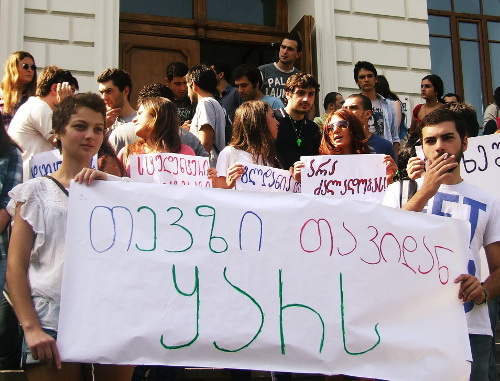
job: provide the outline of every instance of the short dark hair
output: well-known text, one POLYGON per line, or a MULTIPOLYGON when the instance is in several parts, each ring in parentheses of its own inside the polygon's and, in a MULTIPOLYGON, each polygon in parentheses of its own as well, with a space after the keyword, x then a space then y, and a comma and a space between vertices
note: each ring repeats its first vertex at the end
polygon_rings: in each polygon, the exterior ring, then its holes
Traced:
POLYGON ((360 100, 361 106, 362 106, 364 111, 373 111, 372 108, 372 103, 370 99, 366 96, 362 94, 351 94, 347 99, 355 98, 360 100))
POLYGON ((443 99, 447 97, 456 97, 458 103, 462 102, 462 98, 457 94, 453 93, 448 93, 443 96, 443 99))
POLYGON ((442 97, 444 93, 444 85, 442 79, 437 75, 433 74, 429 74, 422 78, 422 81, 427 80, 431 82, 434 88, 435 92, 437 92, 437 100, 442 103, 442 97))
POLYGON ((305 89, 309 87, 313 87, 318 93, 320 86, 316 79, 310 74, 304 73, 297 73, 289 77, 285 85, 285 92, 293 92, 297 88, 305 89))
POLYGON ((216 74, 220 74, 222 71, 224 74, 224 78, 227 82, 231 82, 231 77, 232 71, 230 66, 227 62, 219 61, 217 62, 216 62, 212 65, 216 73, 216 74))
POLYGON ((340 93, 336 92, 330 92, 325 96, 323 104, 324 105, 324 109, 327 110, 329 104, 332 103, 336 103, 337 99, 337 95, 341 95, 340 93))
POLYGON ((169 81, 172 81, 174 77, 183 77, 187 75, 189 71, 189 70, 188 66, 182 62, 171 62, 173 63, 168 64, 166 68, 166 76, 169 81))
POLYGON ((355 64, 354 71, 354 79, 356 83, 358 80, 358 74, 361 69, 366 69, 364 70, 370 71, 374 74, 375 78, 378 78, 378 74, 376 69, 373 64, 367 61, 359 61, 355 64))
POLYGON ((477 118, 477 114, 475 109, 472 105, 465 103, 459 103, 451 102, 453 103, 446 104, 445 107, 452 111, 453 111, 462 116, 466 123, 467 135, 469 137, 474 137, 478 136, 480 127, 477 118))
MULTIPOLYGON (((72 115, 78 112, 81 107, 86 107, 102 115, 104 123, 106 118, 106 106, 101 96, 95 93, 88 92, 78 94, 64 98, 59 104, 55 106, 52 117, 52 125, 53 133, 63 135, 65 132, 65 127, 67 126, 72 115)), ((56 141, 59 148, 61 148, 60 141, 56 141)))
POLYGON ((114 86, 116 86, 119 88, 120 92, 124 92, 125 87, 129 87, 129 92, 127 98, 129 102, 132 89, 132 82, 129 73, 121 69, 115 68, 109 68, 105 70, 98 76, 97 81, 98 83, 102 83, 112 81, 114 86))
POLYGON ((289 33, 283 38, 286 39, 291 40, 297 42, 297 52, 302 52, 302 47, 303 49, 302 42, 300 36, 296 33, 289 33))
POLYGON ((500 107, 500 87, 497 87, 494 92, 494 100, 495 104, 499 105, 500 107))
POLYGON ((153 83, 155 84, 150 84, 143 87, 139 92, 137 101, 139 105, 142 101, 142 100, 146 98, 161 97, 166 98, 170 100, 174 100, 174 95, 171 89, 164 84, 160 83, 153 83))
POLYGON ((242 64, 236 68, 234 72, 234 76, 235 80, 237 80, 244 76, 246 76, 253 86, 260 88, 262 87, 263 81, 262 73, 261 72, 256 65, 252 64, 242 64))
POLYGON ((36 92, 36 96, 42 97, 47 96, 50 92, 52 85, 59 83, 67 82, 78 90, 79 86, 77 79, 73 76, 69 70, 64 70, 56 66, 49 66, 43 69, 38 80, 37 88, 36 92))
POLYGON ((205 65, 196 65, 189 70, 188 75, 188 82, 190 81, 194 83, 198 86, 203 90, 209 92, 215 96, 217 93, 217 84, 216 75, 214 71, 205 65))
POLYGON ((445 122, 454 122, 457 131, 459 135, 462 140, 467 136, 467 126, 466 122, 462 116, 456 112, 449 109, 441 107, 431 112, 424 117, 419 125, 419 129, 420 139, 423 140, 422 129, 428 126, 433 126, 445 122))

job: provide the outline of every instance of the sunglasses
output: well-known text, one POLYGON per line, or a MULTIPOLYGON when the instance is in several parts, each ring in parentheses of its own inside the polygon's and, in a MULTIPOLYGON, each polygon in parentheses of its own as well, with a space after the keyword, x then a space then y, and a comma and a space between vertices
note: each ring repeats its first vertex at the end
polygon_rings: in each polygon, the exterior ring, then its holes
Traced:
POLYGON ((333 123, 327 125, 327 129, 330 130, 334 130, 335 128, 336 127, 342 130, 345 129, 346 129, 350 126, 349 125, 348 121, 344 120, 338 120, 337 122, 333 123))
POLYGON ((26 63, 24 63, 20 66, 25 70, 28 70, 30 68, 34 71, 36 71, 37 67, 35 64, 30 65, 26 63))

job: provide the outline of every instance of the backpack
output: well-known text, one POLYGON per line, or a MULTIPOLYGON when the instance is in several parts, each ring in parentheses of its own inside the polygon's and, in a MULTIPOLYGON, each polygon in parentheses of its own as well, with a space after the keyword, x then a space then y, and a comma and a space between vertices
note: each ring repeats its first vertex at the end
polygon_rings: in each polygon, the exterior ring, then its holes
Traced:
POLYGON ((400 186, 400 191, 399 204, 400 208, 408 202, 418 190, 418 185, 416 181, 415 180, 407 179, 401 179, 403 180, 399 180, 400 186))

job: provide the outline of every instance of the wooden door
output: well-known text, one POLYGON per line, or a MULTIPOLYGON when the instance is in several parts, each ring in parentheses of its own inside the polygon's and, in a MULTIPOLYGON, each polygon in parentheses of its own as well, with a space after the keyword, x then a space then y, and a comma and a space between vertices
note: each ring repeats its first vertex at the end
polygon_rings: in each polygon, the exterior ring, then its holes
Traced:
MULTIPOLYGON (((315 22, 313 17, 309 15, 304 15, 301 19, 289 33, 297 33, 302 41, 302 53, 300 58, 296 60, 294 66, 303 72, 314 75, 315 72, 313 62, 313 56, 315 49, 313 49, 312 34, 315 22)), ((321 115, 319 112, 319 97, 317 94, 315 101, 315 105, 307 115, 309 119, 313 120, 316 115, 321 115)))
POLYGON ((126 33, 120 33, 120 67, 130 73, 133 87, 131 97, 131 106, 136 107, 137 94, 146 85, 159 82, 163 83, 166 76, 166 66, 172 62, 183 62, 189 67, 196 65, 200 62, 200 46, 198 41, 193 39, 181 39, 166 37, 145 35, 126 33))

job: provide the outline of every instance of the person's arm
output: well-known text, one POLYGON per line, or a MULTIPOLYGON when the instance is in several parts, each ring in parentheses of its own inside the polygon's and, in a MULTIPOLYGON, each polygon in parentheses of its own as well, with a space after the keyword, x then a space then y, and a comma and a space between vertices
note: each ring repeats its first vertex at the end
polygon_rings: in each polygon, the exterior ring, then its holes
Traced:
POLYGON ((386 167, 386 180, 388 185, 393 183, 394 181, 394 176, 395 176, 398 169, 398 167, 394 159, 389 155, 385 155, 383 161, 386 167))
POLYGON ((240 178, 245 171, 244 165, 240 163, 237 163, 228 168, 226 176, 219 176, 213 177, 212 182, 214 188, 231 189, 235 187, 237 179, 240 178))
POLYGON ((21 217, 20 212, 23 203, 18 203, 15 210, 14 223, 9 248, 7 270, 7 283, 10 295, 16 315, 23 329, 26 342, 31 352, 33 358, 45 362, 50 366, 54 363, 59 370, 61 367, 61 361, 55 340, 49 335, 42 330, 39 319, 33 306, 28 276, 29 262, 35 238, 35 234, 32 227, 21 217))
POLYGON ((12 147, 11 150, 8 161, 7 169, 2 187, 0 193, 0 232, 3 232, 7 226, 10 220, 10 216, 6 210, 8 204, 10 200, 9 192, 17 185, 22 182, 23 171, 21 154, 17 148, 12 147))
POLYGON ((395 100, 393 104, 394 104, 396 118, 396 122, 398 133, 399 135, 400 131, 399 130, 401 125, 402 115, 403 117, 402 110, 402 105, 401 101, 397 100, 395 100))
POLYGON ((455 156, 453 155, 444 154, 428 165, 422 186, 406 204, 402 206, 402 209, 413 211, 421 212, 424 208, 429 200, 431 198, 436 194, 441 184, 443 184, 446 180, 451 179, 453 175, 447 171, 459 165, 455 160, 455 156))
POLYGON ((484 281, 482 286, 486 289, 488 296, 488 301, 500 295, 500 242, 495 242, 485 246, 485 252, 488 263, 490 274, 488 278, 484 281))
POLYGON ((493 120, 497 117, 498 111, 496 104, 491 104, 487 106, 484 112, 483 119, 483 125, 484 127, 489 120, 493 120))
POLYGON ((214 130, 212 126, 208 124, 205 124, 200 127, 198 136, 201 143, 207 152, 210 153, 212 149, 213 145, 214 137, 214 130))
POLYGON ((399 128, 399 124, 397 122, 397 117, 396 106, 397 106, 395 102, 388 102, 393 105, 392 106, 392 121, 391 130, 392 140, 396 158, 396 162, 399 153, 400 147, 399 128))

